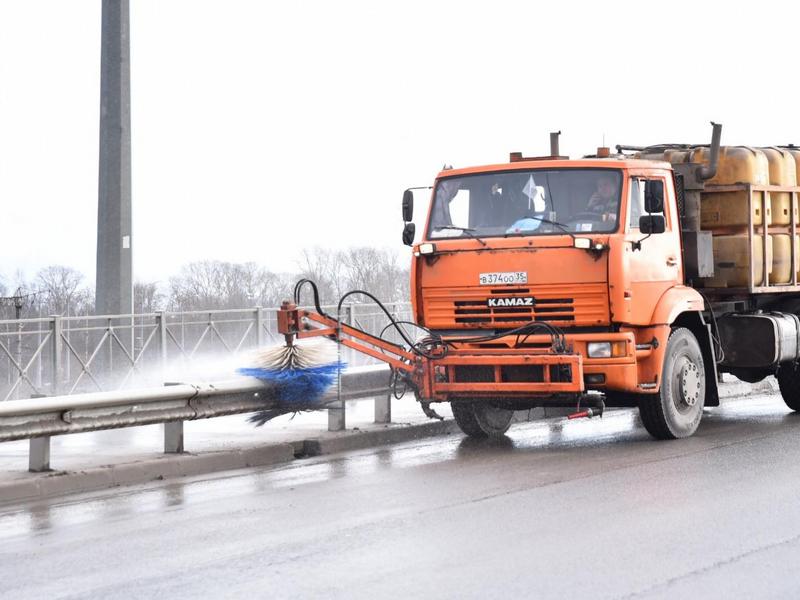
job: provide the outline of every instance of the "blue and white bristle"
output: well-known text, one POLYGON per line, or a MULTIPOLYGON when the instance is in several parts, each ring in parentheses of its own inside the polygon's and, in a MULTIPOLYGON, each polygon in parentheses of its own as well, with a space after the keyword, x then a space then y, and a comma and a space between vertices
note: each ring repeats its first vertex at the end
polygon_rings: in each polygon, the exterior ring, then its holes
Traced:
POLYGON ((248 420, 259 426, 276 417, 284 414, 318 410, 326 408, 323 398, 326 392, 337 383, 339 372, 346 366, 338 360, 337 344, 324 340, 311 341, 259 350, 254 355, 250 366, 236 370, 239 374, 257 378, 271 385, 271 407, 253 414, 248 420))

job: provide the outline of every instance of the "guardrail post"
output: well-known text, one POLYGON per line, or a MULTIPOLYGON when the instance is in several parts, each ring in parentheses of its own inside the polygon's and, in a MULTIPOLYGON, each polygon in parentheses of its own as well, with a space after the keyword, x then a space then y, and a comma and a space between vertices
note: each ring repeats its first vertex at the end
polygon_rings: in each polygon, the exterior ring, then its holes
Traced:
POLYGON ((173 453, 177 453, 179 454, 184 452, 184 421, 174 421, 170 422, 164 423, 164 452, 168 454, 173 453))
POLYGON ((159 347, 160 367, 162 371, 162 378, 165 374, 167 363, 167 327, 165 311, 157 311, 155 319, 156 323, 159 347))
MULTIPOLYGON (((51 470, 50 465, 50 436, 44 436, 29 439, 29 472, 46 472, 51 470)), ((31 394, 30 398, 34 399, 48 397, 44 394, 37 394, 31 394)))
POLYGON ((52 336, 51 356, 52 376, 52 395, 59 395, 63 376, 63 365, 62 361, 63 347, 62 330, 63 326, 62 321, 62 317, 57 315, 52 315, 50 325, 52 336))
MULTIPOLYGON (((346 402, 343 400, 328 406, 328 431, 342 431, 346 429, 346 402)), ((345 324, 352 325, 354 321, 354 307, 351 303, 345 306, 345 312, 343 318, 345 324)), ((341 346, 339 351, 341 352, 341 346)))
MULTIPOLYGON (((184 421, 172 421, 164 423, 164 453, 169 454, 175 453, 179 454, 184 452, 184 421)), ((176 382, 168 382, 163 385, 168 386, 180 385, 176 382)))
POLYGON ((341 402, 330 404, 328 410, 328 431, 342 431, 346 429, 345 401, 343 399, 341 402))
POLYGON ((387 395, 374 398, 374 423, 391 423, 391 403, 392 395, 388 393, 387 395))
POLYGON ((31 438, 29 441, 29 466, 28 470, 31 472, 43 472, 50 471, 50 436, 31 438))
POLYGON ((259 348, 265 344, 265 334, 263 318, 262 307, 258 306, 255 310, 256 341, 259 348))

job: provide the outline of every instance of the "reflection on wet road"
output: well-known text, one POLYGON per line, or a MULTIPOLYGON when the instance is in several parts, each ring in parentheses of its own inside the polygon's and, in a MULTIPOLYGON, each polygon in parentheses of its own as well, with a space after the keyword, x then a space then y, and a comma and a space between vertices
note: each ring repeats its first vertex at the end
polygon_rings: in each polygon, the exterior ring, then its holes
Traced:
POLYGON ((12 598, 133 597, 413 597, 708 597, 798 596, 800 576, 786 566, 800 547, 800 509, 796 500, 800 486, 800 418, 788 412, 778 397, 762 397, 707 411, 697 436, 687 440, 656 443, 645 433, 633 411, 609 412, 602 420, 548 421, 516 425, 502 441, 484 442, 453 436, 300 461, 280 467, 248 470, 0 508, 0 596, 12 598))

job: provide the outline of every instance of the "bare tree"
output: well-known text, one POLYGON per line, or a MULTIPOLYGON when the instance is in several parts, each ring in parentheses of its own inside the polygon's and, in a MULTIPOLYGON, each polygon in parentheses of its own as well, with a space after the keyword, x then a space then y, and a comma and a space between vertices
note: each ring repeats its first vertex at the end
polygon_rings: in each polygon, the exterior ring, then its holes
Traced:
POLYGON ((294 286, 298 277, 296 274, 286 273, 276 273, 266 270, 262 270, 259 276, 257 288, 254 290, 258 305, 264 307, 275 307, 280 305, 283 300, 291 300, 294 286))
MULTIPOLYGON (((188 263, 172 278, 164 292, 156 282, 135 282, 134 287, 134 309, 136 313, 148 313, 168 308, 175 311, 236 308, 276 307, 285 299, 291 299, 295 282, 302 277, 317 282, 323 304, 335 304, 346 290, 364 289, 385 302, 407 301, 409 297, 408 270, 400 264, 396 251, 369 247, 355 247, 342 251, 333 251, 318 246, 303 250, 298 261, 298 273, 277 273, 255 263, 235 263, 212 260, 188 263)), ((10 285, 11 279, 0 280, 0 296, 17 286, 30 295, 26 316, 57 314, 84 315, 93 314, 93 293, 90 287, 83 285, 84 276, 76 270, 62 265, 51 265, 40 270, 32 281, 27 281, 20 270, 15 274, 14 285, 10 285)), ((366 297, 351 297, 353 302, 366 302, 366 297)), ((304 294, 302 303, 309 303, 312 297, 304 294)), ((9 316, 5 309, 0 316, 9 316)))
POLYGON ((34 285, 44 297, 43 307, 51 314, 73 314, 77 304, 88 291, 80 287, 83 280, 83 275, 75 269, 59 265, 51 265, 40 270, 36 275, 34 285))
POLYGON ((299 278, 306 278, 315 282, 319 290, 321 302, 326 305, 336 303, 344 292, 346 287, 343 278, 343 271, 340 253, 317 246, 309 249, 304 249, 301 254, 299 265, 300 269, 299 278))
POLYGON ((157 282, 134 282, 134 312, 138 314, 147 313, 152 313, 163 309, 166 301, 165 295, 160 291, 157 282))
POLYGON ((234 263, 219 261, 202 261, 183 266, 179 275, 170 279, 170 306, 175 310, 215 309, 253 307, 257 305, 273 305, 277 291, 273 274, 254 263, 234 263))
MULTIPOLYGON (((372 247, 353 247, 341 253, 340 258, 345 277, 346 284, 348 289, 359 289, 369 292, 383 302, 408 301, 408 270, 399 266, 397 254, 389 249, 380 249, 372 247)), ((369 301, 366 297, 353 298, 359 302, 369 301)))

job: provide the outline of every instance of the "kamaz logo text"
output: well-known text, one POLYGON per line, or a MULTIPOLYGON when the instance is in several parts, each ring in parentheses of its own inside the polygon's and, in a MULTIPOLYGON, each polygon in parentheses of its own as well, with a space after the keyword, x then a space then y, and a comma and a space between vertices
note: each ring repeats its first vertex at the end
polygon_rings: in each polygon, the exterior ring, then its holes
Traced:
POLYGON ((487 303, 488 307, 505 307, 528 306, 534 306, 534 297, 501 297, 499 298, 488 298, 487 303))

